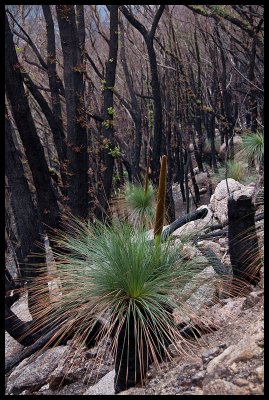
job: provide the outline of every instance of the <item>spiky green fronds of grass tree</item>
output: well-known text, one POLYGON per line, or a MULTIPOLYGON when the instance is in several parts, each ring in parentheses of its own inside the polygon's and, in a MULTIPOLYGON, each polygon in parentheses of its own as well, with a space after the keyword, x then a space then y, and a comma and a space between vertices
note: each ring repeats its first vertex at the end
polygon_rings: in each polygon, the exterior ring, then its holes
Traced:
POLYGON ((206 266, 201 262, 184 260, 181 256, 180 248, 169 240, 161 245, 161 252, 156 251, 155 242, 147 240, 147 232, 134 229, 128 225, 105 226, 98 223, 94 225, 70 219, 64 234, 60 233, 55 240, 63 252, 54 254, 57 261, 55 271, 49 275, 45 272, 43 278, 59 286, 50 307, 44 308, 42 300, 44 285, 40 285, 40 294, 37 289, 42 278, 34 282, 37 299, 34 318, 37 328, 45 323, 48 325, 65 320, 64 324, 58 333, 59 337, 75 329, 75 339, 81 342, 86 341, 97 320, 104 320, 104 326, 98 334, 98 340, 104 339, 110 336, 112 340, 111 349, 115 358, 115 391, 119 392, 143 380, 150 363, 159 363, 167 353, 167 345, 172 342, 178 352, 182 351, 182 338, 170 311, 178 305, 178 295, 181 289, 191 278, 206 266))
POLYGON ((129 219, 135 227, 139 227, 143 226, 146 227, 150 227, 155 215, 155 192, 151 184, 147 183, 147 191, 142 185, 136 184, 132 184, 128 183, 125 188, 125 199, 129 216, 129 219))
MULTIPOLYGON (((238 161, 233 160, 229 160, 228 162, 227 160, 227 178, 231 178, 243 184, 246 184, 252 182, 250 181, 255 181, 255 171, 251 174, 244 164, 238 161)), ((213 175, 215 176, 215 177, 222 180, 225 179, 226 175, 226 168, 222 166, 219 170, 218 174, 213 175)))
POLYGON ((242 136, 241 153, 242 155, 246 157, 250 165, 253 161, 254 162, 259 166, 264 163, 264 135, 260 132, 256 132, 258 133, 249 133, 245 135, 242 136))

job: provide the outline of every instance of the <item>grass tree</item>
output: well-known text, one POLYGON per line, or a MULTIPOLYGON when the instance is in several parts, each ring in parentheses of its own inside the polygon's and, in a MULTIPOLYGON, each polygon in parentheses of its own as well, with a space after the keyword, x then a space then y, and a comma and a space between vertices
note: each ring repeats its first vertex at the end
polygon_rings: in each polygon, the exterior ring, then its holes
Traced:
POLYGON ((129 183, 126 185, 125 192, 125 199, 128 210, 129 220, 133 223, 134 227, 149 227, 154 219, 155 211, 155 191, 153 187, 149 181, 149 157, 147 163, 146 173, 144 187, 142 185, 129 183))
POLYGON ((243 136, 242 137, 241 154, 246 157, 248 161, 250 164, 254 162, 259 168, 261 171, 264 160, 264 135, 260 132, 256 132, 258 133, 249 133, 243 136))
MULTIPOLYGON (((44 307, 42 301, 43 289, 41 284, 35 314, 36 328, 45 323, 51 326, 57 322, 65 321, 57 333, 59 340, 73 331, 75 339, 82 344, 87 342, 88 338, 94 335, 97 342, 102 343, 108 338, 115 361, 115 393, 120 392, 144 380, 150 364, 154 363, 158 366, 165 356, 170 356, 167 347, 171 342, 180 355, 182 351, 182 337, 172 313, 173 309, 182 305, 179 294, 188 281, 205 267, 205 261, 185 260, 181 251, 182 244, 178 245, 170 238, 161 244, 160 238, 163 226, 165 189, 166 157, 163 155, 161 168, 154 233, 156 240, 148 240, 148 232, 120 222, 113 225, 105 225, 100 222, 86 223, 72 217, 66 223, 65 231, 59 232, 55 239, 62 251, 55 254, 56 268, 49 277, 45 272, 43 278, 57 286, 56 292, 54 291, 50 307, 44 307), (96 332, 97 321, 103 321, 103 326, 96 332)), ((35 285, 43 282, 40 276, 35 285)))
MULTIPOLYGON (((42 300, 43 290, 41 285, 36 304, 35 316, 36 326, 61 322, 64 315, 65 323, 57 334, 60 342, 62 338, 75 329, 74 337, 82 343, 90 336, 96 321, 103 320, 105 324, 99 333, 98 341, 110 336, 112 340, 111 349, 115 359, 115 391, 119 392, 143 380, 151 362, 159 363, 167 353, 167 345, 172 342, 180 353, 181 347, 181 337, 170 311, 176 307, 175 298, 191 277, 204 268, 203 264, 184 260, 178 247, 170 240, 161 245, 161 251, 156 251, 155 241, 148 241, 147 232, 135 229, 127 224, 118 224, 113 226, 87 224, 76 220, 69 220, 65 233, 60 233, 56 240, 65 251, 61 254, 55 254, 58 269, 49 276, 45 272, 43 277, 58 286, 57 293, 54 292, 50 308, 44 306, 42 300)), ((34 284, 37 286, 43 282, 40 276, 34 284)))
POLYGON ((222 180, 226 178, 231 178, 243 184, 247 184, 254 180, 255 180, 255 174, 253 170, 248 170, 248 169, 244 163, 244 162, 232 160, 228 160, 226 166, 219 168, 219 172, 215 174, 214 175, 215 178, 222 180))

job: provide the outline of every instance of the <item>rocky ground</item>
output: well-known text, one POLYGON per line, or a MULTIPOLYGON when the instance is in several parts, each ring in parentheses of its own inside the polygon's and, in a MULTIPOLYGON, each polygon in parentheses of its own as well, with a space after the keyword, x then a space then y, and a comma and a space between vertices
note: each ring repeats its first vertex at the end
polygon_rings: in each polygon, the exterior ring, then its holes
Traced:
MULTIPOLYGON (((210 321, 210 325, 215 329, 195 341, 182 342, 182 355, 177 355, 173 346, 169 347, 170 358, 163 362, 158 370, 155 366, 150 368, 146 382, 119 394, 120 395, 161 395, 165 394, 214 395, 240 395, 262 395, 264 384, 264 302, 263 270, 261 282, 246 293, 231 298, 227 293, 216 302, 216 274, 212 267, 208 267, 202 274, 212 277, 211 284, 202 284, 194 290, 191 281, 181 295, 186 297, 186 305, 198 315, 201 321, 210 321)), ((114 394, 114 377, 113 360, 105 344, 99 348, 78 350, 72 341, 66 346, 59 346, 36 354, 23 361, 6 376, 6 395, 34 395, 99 395, 114 394)), ((218 186, 208 206, 209 211, 206 220, 190 222, 173 234, 181 238, 183 233, 200 230, 208 223, 225 222, 227 218, 227 192, 222 181, 218 186)), ((204 246, 210 246, 229 270, 229 259, 227 237, 201 241, 199 245, 201 250, 204 246)), ((13 305, 13 310, 21 319, 28 320, 30 316, 27 309, 25 297, 21 297, 19 301, 13 305)), ((6 334, 6 358, 11 357, 24 348, 6 334)), ((251 195, 252 188, 230 181, 229 185, 235 196, 243 193, 251 195)), ((263 220, 256 224, 261 252, 264 248, 263 237, 263 220)), ((197 249, 190 246, 185 248, 186 258, 202 256, 197 249)), ((178 309, 175 318, 182 318, 182 311, 178 309)), ((261 205, 257 213, 264 211, 261 205)))

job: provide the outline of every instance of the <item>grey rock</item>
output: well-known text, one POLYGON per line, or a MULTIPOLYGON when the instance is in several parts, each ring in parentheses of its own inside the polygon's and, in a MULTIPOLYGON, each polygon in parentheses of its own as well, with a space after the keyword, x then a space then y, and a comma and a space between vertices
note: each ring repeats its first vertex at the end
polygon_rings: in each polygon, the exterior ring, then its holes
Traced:
POLYGON ((212 348, 208 350, 202 354, 202 359, 205 364, 207 362, 215 356, 220 352, 220 348, 219 347, 216 347, 212 348))
MULTIPOLYGON (((210 248, 220 259, 223 255, 223 250, 219 243, 214 242, 209 240, 201 240, 203 241, 199 241, 199 249, 202 248, 200 249, 210 248)), ((225 249, 224 250, 225 252, 225 249)))
POLYGON ((52 373, 56 368, 61 359, 64 355, 66 348, 65 346, 59 346, 54 348, 46 350, 44 353, 37 357, 34 355, 22 361, 15 369, 11 374, 8 379, 7 386, 6 390, 7 394, 19 394, 25 390, 35 391, 42 387, 47 381, 52 373))
POLYGON ((201 232, 204 228, 208 226, 208 225, 211 221, 213 216, 211 211, 209 207, 207 205, 203 205, 196 209, 199 210, 204 208, 207 208, 208 212, 205 218, 196 220, 197 221, 191 221, 187 223, 173 232, 172 236, 185 237, 183 236, 188 237, 194 234, 195 233, 201 233, 201 232))
POLYGON ((191 381, 192 379, 192 383, 196 383, 195 384, 201 381, 201 379, 202 381, 204 377, 206 372, 207 371, 203 370, 198 372, 194 375, 193 374, 191 381))
POLYGON ((213 380, 203 387, 203 394, 206 395, 242 395, 246 394, 246 390, 230 382, 223 379, 215 379, 217 380, 213 380))
MULTIPOLYGON (((227 210, 228 194, 226 180, 222 180, 217 186, 214 193, 211 197, 210 202, 210 207, 214 215, 222 225, 226 224, 228 220, 228 208, 227 210)), ((235 199, 242 195, 246 195, 247 197, 251 197, 254 191, 254 187, 248 187, 243 185, 231 178, 228 178, 227 181, 230 193, 232 193, 235 199)))
POLYGON ((115 370, 112 370, 102 378, 99 382, 94 385, 89 387, 83 394, 84 395, 115 395, 114 384, 115 370))
POLYGON ((211 380, 213 375, 216 379, 223 371, 232 366, 232 369, 237 369, 237 362, 245 362, 259 356, 263 353, 264 330, 263 321, 259 319, 255 325, 251 326, 243 337, 236 345, 232 345, 228 347, 219 355, 210 361, 207 367, 207 379, 211 380))
POLYGON ((191 246, 190 244, 184 244, 182 250, 181 249, 181 254, 183 258, 184 259, 188 260, 192 259, 197 256, 200 252, 198 250, 195 246, 191 246))
POLYGON ((245 302, 245 297, 240 297, 236 298, 230 298, 222 299, 221 302, 216 304, 210 308, 208 310, 204 315, 205 318, 209 320, 212 325, 219 327, 224 326, 230 323, 238 317, 242 310, 245 302))

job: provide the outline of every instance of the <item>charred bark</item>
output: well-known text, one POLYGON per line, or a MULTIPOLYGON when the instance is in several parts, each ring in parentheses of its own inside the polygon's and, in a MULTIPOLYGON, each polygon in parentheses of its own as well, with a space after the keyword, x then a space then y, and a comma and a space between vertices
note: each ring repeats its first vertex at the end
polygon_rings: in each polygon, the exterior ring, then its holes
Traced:
POLYGON ((57 74, 56 65, 56 54, 55 39, 54 24, 51 12, 49 5, 42 5, 43 14, 46 22, 47 38, 47 63, 48 71, 49 85, 51 93, 51 108, 59 130, 60 135, 54 138, 60 162, 64 161, 66 154, 66 140, 62 123, 61 105, 60 96, 59 78, 57 74))
POLYGON ((228 228, 229 250, 235 286, 238 279, 248 284, 256 285, 260 279, 260 274, 261 262, 258 243, 257 235, 255 227, 255 209, 251 199, 243 195, 236 200, 232 198, 228 198, 228 228))
POLYGON ((152 171, 152 180, 156 185, 158 182, 160 167, 160 161, 162 146, 162 136, 163 122, 162 111, 161 92, 157 64, 156 55, 153 43, 158 23, 165 9, 165 5, 160 5, 154 17, 151 28, 149 31, 141 24, 128 9, 126 6, 121 6, 120 9, 129 22, 141 33, 145 41, 149 58, 151 77, 152 92, 154 108, 154 131, 151 167, 152 171))
POLYGON ((21 72, 21 68, 19 64, 7 16, 5 16, 5 53, 6 57, 5 68, 5 75, 6 93, 9 100, 14 118, 16 124, 22 141, 32 174, 36 190, 41 221, 48 225, 52 229, 58 226, 59 218, 59 208, 57 202, 57 198, 52 186, 51 180, 42 145, 38 136, 35 125, 33 120, 25 91, 23 85, 23 80, 21 72))
MULTIPOLYGON (((126 318, 119 331, 118 337, 117 350, 115 360, 115 376, 114 380, 115 394, 134 386, 144 380, 149 367, 153 363, 154 359, 152 352, 154 348, 154 353, 159 363, 163 360, 165 353, 165 349, 170 343, 169 339, 158 333, 158 330, 153 328, 156 324, 145 310, 141 309, 140 311, 145 319, 146 320, 145 325, 149 327, 147 335, 142 325, 138 320, 138 316, 132 313, 126 318)), ((167 318, 172 318, 172 309, 165 304, 163 306, 167 314, 167 318)), ((118 327, 117 323, 113 330, 112 335, 114 335, 118 327)))
MULTIPOLYGON (((40 107, 42 112, 47 120, 49 126, 52 133, 60 165, 64 160, 64 154, 66 151, 63 144, 65 139, 64 138, 64 134, 63 127, 59 120, 49 106, 47 102, 35 84, 27 73, 23 73, 23 78, 25 84, 36 101, 40 107)), ((61 175, 64 186, 65 186, 65 176, 61 167, 61 175)))
POLYGON ((189 213, 184 216, 177 219, 165 229, 162 233, 162 240, 164 240, 169 236, 176 230, 187 223, 191 221, 194 221, 198 219, 205 218, 208 212, 207 208, 203 208, 190 213, 189 213))
MULTIPOLYGON (((20 245, 15 247, 16 256, 20 264, 20 272, 23 279, 29 278, 29 274, 27 272, 27 258, 31 252, 41 252, 41 249, 37 247, 36 243, 37 241, 41 242, 41 236, 43 233, 37 209, 34 205, 21 161, 17 150, 15 147, 12 136, 12 126, 7 114, 6 113, 5 124, 5 169, 8 180, 11 199, 11 204, 15 218, 18 235, 18 238, 20 245)), ((37 262, 44 262, 44 258, 40 254, 40 257, 31 258, 32 261, 37 262)))
POLYGON ((67 192, 68 196, 67 203, 73 215, 83 218, 87 218, 88 214, 88 163, 87 140, 87 130, 85 124, 84 85, 83 80, 83 74, 85 67, 82 54, 83 50, 82 45, 79 40, 78 28, 76 22, 75 10, 73 5, 56 5, 56 9, 62 47, 64 64, 64 75, 66 103, 67 121, 67 156, 68 168, 67 179, 67 192))
POLYGON ((121 34, 121 41, 122 43, 120 51, 120 55, 124 73, 127 85, 131 100, 131 108, 130 112, 134 122, 135 130, 135 136, 133 158, 132 166, 133 172, 133 176, 135 181, 139 181, 139 176, 140 168, 139 168, 141 148, 142 144, 142 122, 141 111, 137 100, 130 73, 126 58, 125 50, 124 29, 123 24, 120 24, 121 34))
POLYGON ((112 182, 114 166, 114 160, 113 151, 115 148, 115 143, 113 122, 114 106, 114 89, 116 74, 118 47, 118 10, 119 6, 113 5, 109 6, 110 12, 110 29, 109 52, 108 60, 106 63, 106 70, 103 96, 104 102, 103 106, 104 108, 103 114, 102 133, 101 164, 102 178, 101 176, 102 181, 98 182, 99 186, 98 191, 98 201, 99 203, 95 212, 97 218, 103 221, 107 220, 107 214, 108 206, 111 195, 112 182))

